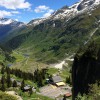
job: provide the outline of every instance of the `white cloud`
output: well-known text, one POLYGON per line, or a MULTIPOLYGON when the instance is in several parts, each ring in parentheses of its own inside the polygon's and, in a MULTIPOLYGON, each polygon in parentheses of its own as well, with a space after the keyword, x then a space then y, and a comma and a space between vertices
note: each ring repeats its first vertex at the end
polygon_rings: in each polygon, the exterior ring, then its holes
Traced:
POLYGON ((12 16, 12 13, 4 10, 1 11, 0 9, 0 18, 7 16, 12 16))
POLYGON ((46 11, 50 8, 44 5, 39 5, 41 6, 36 7, 34 11, 37 13, 41 13, 46 11))
POLYGON ((48 13, 46 13, 42 16, 45 18, 50 16, 54 11, 53 9, 50 9, 46 12, 48 13))
POLYGON ((21 12, 15 11, 11 11, 11 13, 15 14, 19 14, 21 12))
POLYGON ((37 13, 46 13, 44 14, 43 14, 43 18, 50 16, 54 11, 54 10, 49 7, 44 5, 41 5, 37 7, 33 10, 37 13))
POLYGON ((0 18, 2 18, 8 16, 13 16, 15 14, 19 14, 19 12, 17 11, 12 11, 8 12, 10 11, 0 10, 0 18))
POLYGON ((0 0, 0 6, 4 7, 8 9, 14 9, 12 10, 21 9, 30 9, 31 5, 30 3, 25 1, 26 0, 0 0))

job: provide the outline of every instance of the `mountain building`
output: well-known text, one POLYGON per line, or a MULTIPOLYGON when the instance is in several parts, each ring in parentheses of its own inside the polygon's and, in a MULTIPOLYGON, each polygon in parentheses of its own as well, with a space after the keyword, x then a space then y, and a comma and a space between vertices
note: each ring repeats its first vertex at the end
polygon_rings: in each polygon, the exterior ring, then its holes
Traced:
POLYGON ((63 86, 66 85, 63 81, 61 77, 59 76, 54 76, 53 75, 52 80, 55 85, 59 87, 59 86, 63 86))

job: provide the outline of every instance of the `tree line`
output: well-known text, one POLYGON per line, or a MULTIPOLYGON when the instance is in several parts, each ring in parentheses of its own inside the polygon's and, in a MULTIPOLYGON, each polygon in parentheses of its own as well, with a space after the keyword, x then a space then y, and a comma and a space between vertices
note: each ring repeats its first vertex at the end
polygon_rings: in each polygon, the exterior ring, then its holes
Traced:
MULTIPOLYGON (((2 78, 0 79, 4 78, 2 79, 5 80, 5 75, 4 75, 6 72, 6 79, 8 83, 8 87, 12 85, 9 84, 11 84, 10 79, 11 79, 10 74, 15 75, 15 76, 23 79, 24 80, 29 80, 35 82, 33 83, 38 83, 36 84, 40 87, 44 85, 44 81, 46 78, 47 73, 47 69, 38 70, 40 69, 38 69, 33 72, 35 73, 24 72, 19 69, 11 69, 8 67, 4 67, 4 65, 1 69, 2 78)), ((16 84, 15 81, 14 84, 16 84)))
POLYGON ((38 70, 38 69, 33 72, 35 73, 24 72, 19 69, 10 69, 11 74, 15 75, 16 77, 23 78, 25 80, 29 80, 35 82, 33 83, 38 83, 36 84, 40 87, 44 85, 43 81, 45 80, 46 76, 47 69, 38 70))

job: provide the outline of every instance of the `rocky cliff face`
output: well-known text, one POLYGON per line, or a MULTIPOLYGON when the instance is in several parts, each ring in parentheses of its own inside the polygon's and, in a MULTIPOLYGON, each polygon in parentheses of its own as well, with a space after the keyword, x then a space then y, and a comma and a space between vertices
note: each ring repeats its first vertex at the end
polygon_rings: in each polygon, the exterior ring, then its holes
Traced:
POLYGON ((89 91, 89 84, 93 84, 97 81, 100 81, 100 40, 99 42, 100 37, 97 42, 92 42, 87 48, 86 46, 86 50, 78 50, 81 51, 77 53, 74 59, 74 61, 72 71, 73 88, 73 100, 75 99, 75 98, 78 94, 79 93, 83 94, 86 93, 86 95, 89 91))

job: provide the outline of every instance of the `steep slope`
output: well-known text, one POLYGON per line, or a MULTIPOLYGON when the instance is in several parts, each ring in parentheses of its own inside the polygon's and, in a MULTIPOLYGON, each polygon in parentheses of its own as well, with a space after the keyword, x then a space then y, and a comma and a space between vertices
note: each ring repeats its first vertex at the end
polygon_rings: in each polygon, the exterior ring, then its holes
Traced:
POLYGON ((5 49, 6 48, 0 45, 0 63, 2 63, 6 61, 6 57, 8 57, 8 55, 11 51, 8 49, 9 50, 5 49))
POLYGON ((16 21, 8 18, 0 18, 0 40, 2 40, 2 38, 6 37, 9 33, 10 32, 18 28, 25 26, 25 24, 21 22, 16 21))
POLYGON ((5 56, 3 51, 0 47, 0 63, 3 63, 5 59, 5 56))
POLYGON ((8 63, 13 63, 15 60, 15 58, 9 54, 13 53, 12 52, 11 50, 4 47, 0 45, 0 65, 6 65, 8 63))
MULTIPOLYGON (((86 93, 86 94, 89 93, 89 88, 90 84, 95 84, 95 83, 100 81, 100 35, 99 36, 95 38, 95 37, 94 35, 94 39, 89 43, 85 46, 81 48, 80 48, 75 57, 74 60, 72 71, 73 87, 73 99, 75 99, 75 98, 78 94, 79 93, 83 94, 86 93)), ((100 34, 100 28, 99 29, 96 33, 96 34, 100 34)))
POLYGON ((50 20, 54 20, 52 21, 57 20, 64 19, 66 21, 71 20, 69 19, 76 17, 74 16, 79 15, 85 12, 87 12, 89 14, 92 10, 96 9, 96 7, 100 4, 100 0, 82 0, 73 5, 69 7, 67 6, 65 6, 60 9, 56 11, 50 16, 46 18, 41 18, 33 20, 28 23, 28 25, 35 25, 33 26, 38 25, 39 25, 39 24, 44 22, 45 21, 50 20))
MULTIPOLYGON (((37 61, 43 61, 49 63, 57 62, 60 59, 64 59, 66 56, 66 54, 72 54, 76 52, 79 46, 84 44, 85 41, 89 41, 88 40, 91 35, 92 31, 93 31, 97 28, 98 28, 100 17, 100 6, 98 5, 97 7, 96 5, 94 10, 89 10, 89 12, 85 11, 82 10, 82 12, 77 14, 73 17, 70 17, 69 21, 67 18, 67 13, 64 19, 62 19, 62 17, 58 19, 55 19, 56 16, 60 14, 56 12, 54 16, 54 14, 47 18, 37 25, 33 26, 31 21, 30 25, 28 25, 26 29, 22 30, 21 30, 20 34, 22 35, 19 35, 10 40, 7 44, 10 48, 14 49, 18 49, 24 52, 31 52, 32 57, 35 58, 36 58, 37 61), (53 15, 53 19, 52 17, 53 15), (43 56, 40 56, 41 55, 43 56)), ((69 9, 65 7, 64 12, 65 10, 65 9, 69 9)), ((80 4, 78 3, 77 3, 78 6, 80 4)), ((71 7, 74 9, 73 6, 71 7)), ((76 6, 76 4, 75 4, 74 6, 76 6)), ((91 6, 89 7, 91 8, 91 6)), ((74 14, 73 12, 72 14, 74 14)), ((92 6, 93 7, 95 6, 92 6)))

